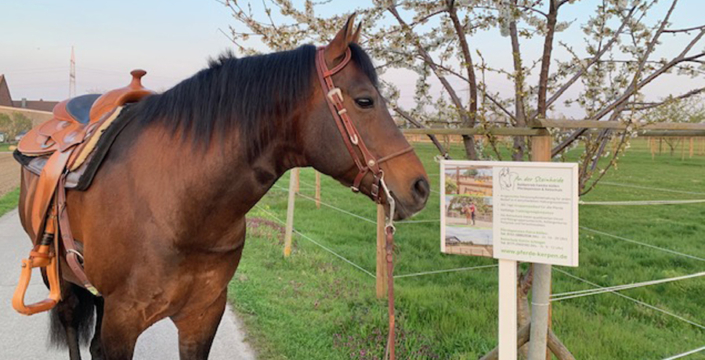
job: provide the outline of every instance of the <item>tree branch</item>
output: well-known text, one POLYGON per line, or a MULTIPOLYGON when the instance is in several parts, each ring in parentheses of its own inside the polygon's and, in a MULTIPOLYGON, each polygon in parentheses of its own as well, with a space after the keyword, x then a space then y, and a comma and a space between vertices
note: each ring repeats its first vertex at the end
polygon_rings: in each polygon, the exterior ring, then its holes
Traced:
MULTIPOLYGON (((419 128, 425 129, 426 127, 420 122, 416 120, 412 117, 406 112, 397 106, 393 106, 393 110, 402 117, 410 123, 419 128)), ((427 134, 427 135, 445 159, 451 159, 448 153, 442 145, 437 139, 435 135, 431 134, 427 134)))
MULTIPOLYGON (((456 108, 460 117, 464 123, 472 123, 472 122, 468 113, 464 108, 461 101, 456 92, 444 76, 439 73, 438 68, 429 53, 422 45, 417 35, 411 31, 408 25, 399 14, 396 8, 396 5, 392 4, 387 9, 396 19, 407 34, 407 35, 412 37, 413 40, 418 52, 434 73, 448 93, 453 104, 456 108)), ((470 159, 476 159, 477 157, 474 146, 470 148, 466 147, 467 154, 470 159)))
POLYGON ((546 98, 547 94, 548 80, 553 42, 559 7, 558 0, 550 0, 549 13, 547 19, 547 32, 545 38, 539 80, 537 116, 542 119, 546 117, 547 107, 547 102, 546 98))
MULTIPOLYGON (((518 32, 516 23, 516 19, 512 16, 511 20, 509 23, 509 30, 512 48, 513 62, 515 73, 515 77, 514 81, 515 87, 515 127, 526 127, 526 118, 524 100, 524 74, 521 56, 520 44, 518 38, 518 32)), ((518 136, 514 138, 514 152, 512 155, 513 160, 518 161, 522 161, 525 150, 525 142, 523 137, 518 136)), ((514 0, 512 4, 515 8, 517 4, 517 0, 514 0)))
MULTIPOLYGON (((683 51, 675 58, 670 62, 640 82, 638 82, 639 76, 643 70, 646 62, 653 51, 657 43, 659 38, 663 32, 674 9, 678 0, 673 0, 672 4, 653 37, 649 42, 646 50, 643 56, 640 60, 637 71, 632 82, 623 95, 593 116, 591 120, 599 120, 607 114, 614 110, 623 108, 623 103, 637 91, 644 86, 679 62, 690 50, 705 33, 705 29, 689 43, 683 51)), ((556 155, 564 150, 584 133, 588 129, 579 129, 574 132, 552 150, 552 156, 556 155)), ((616 119, 618 114, 616 113, 611 117, 616 119)))
POLYGON ((632 7, 620 26, 613 36, 597 54, 587 63, 585 67, 580 70, 569 80, 554 93, 546 102, 546 107, 550 106, 562 96, 576 81, 580 79, 591 66, 599 62, 600 58, 611 49, 612 45, 616 42, 619 37, 628 23, 628 19, 632 16, 636 8, 637 7, 632 7))
POLYGON ((665 30, 662 32, 667 33, 672 33, 687 32, 695 30, 700 30, 705 29, 705 25, 699 25, 701 26, 697 26, 689 28, 683 29, 669 30, 665 30))

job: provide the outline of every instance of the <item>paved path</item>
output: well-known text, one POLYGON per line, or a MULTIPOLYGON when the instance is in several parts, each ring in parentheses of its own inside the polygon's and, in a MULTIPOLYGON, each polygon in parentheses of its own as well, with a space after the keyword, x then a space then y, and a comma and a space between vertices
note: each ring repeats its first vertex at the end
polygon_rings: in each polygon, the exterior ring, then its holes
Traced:
MULTIPOLYGON (((11 308, 11 299, 19 276, 21 259, 27 256, 29 249, 29 240, 21 228, 17 211, 14 210, 0 218, 0 360, 44 359, 42 360, 68 359, 68 351, 51 349, 46 346, 48 337, 48 314, 39 314, 29 317, 20 315, 11 308)), ((176 327, 168 320, 163 320, 150 328, 138 339, 134 359, 178 359, 178 345, 176 327)), ((232 312, 228 309, 220 325, 211 353, 210 359, 241 359, 246 360, 255 359, 254 352, 244 340, 244 335, 240 325, 232 312)), ((45 296, 47 291, 36 269, 32 282, 27 292, 29 301, 35 301, 45 296)), ((83 349, 83 359, 90 359, 87 349, 83 349)))

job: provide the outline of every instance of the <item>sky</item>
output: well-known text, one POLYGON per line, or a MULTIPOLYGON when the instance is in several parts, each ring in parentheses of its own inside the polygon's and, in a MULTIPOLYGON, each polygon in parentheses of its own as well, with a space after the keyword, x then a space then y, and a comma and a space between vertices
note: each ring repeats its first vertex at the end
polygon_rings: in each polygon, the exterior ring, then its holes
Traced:
MULTIPOLYGON (((149 72, 143 81, 147 87, 159 91, 167 89, 206 66, 208 58, 216 56, 233 45, 221 31, 228 33, 228 27, 236 24, 228 9, 215 0, 148 0, 92 1, 85 0, 57 1, 38 0, 32 1, 0 0, 0 14, 4 15, 0 27, 0 74, 5 74, 14 100, 29 99, 62 100, 68 96, 70 56, 73 47, 76 60, 77 94, 82 94, 120 87, 128 83, 130 69, 141 68, 149 72)), ((509 39, 501 37, 497 31, 468 39, 472 48, 481 50, 487 61, 492 67, 511 68, 511 49, 509 39)), ((557 39, 573 44, 580 49, 583 39, 578 24, 593 10, 597 0, 584 0, 576 5, 566 6, 559 20, 566 21, 578 20, 567 31, 558 35, 557 39)), ((674 27, 681 28, 703 24, 702 15, 705 11, 705 0, 681 0, 673 16, 674 27)), ((685 80, 672 77, 657 81, 647 89, 647 95, 653 99, 696 86, 705 86, 704 78, 685 80)), ((402 90, 400 104, 406 108, 414 107, 413 94, 415 75, 407 70, 391 70, 383 74, 384 79, 395 84, 402 90)), ((357 2, 334 0, 322 9, 324 16, 349 11, 356 4, 362 4, 367 1, 357 2)), ((505 96, 512 96, 512 83, 502 76, 494 75, 488 79, 489 87, 505 96)), ((542 47, 541 41, 537 40, 521 44, 525 62, 539 57, 542 47)), ((678 50, 682 40, 667 38, 659 55, 667 56, 678 50)), ((564 108, 561 104, 556 111, 570 117, 578 117, 582 114, 574 108, 564 108)), ((440 92, 440 84, 433 78, 430 82, 434 92, 440 92)), ((658 6, 654 13, 662 14, 668 4, 664 3, 658 6)), ((568 56, 566 52, 556 51, 556 57, 565 60, 568 56)), ((259 1, 253 1, 255 12, 260 12, 259 1)), ((456 86, 463 92, 462 85, 456 81, 456 86)))

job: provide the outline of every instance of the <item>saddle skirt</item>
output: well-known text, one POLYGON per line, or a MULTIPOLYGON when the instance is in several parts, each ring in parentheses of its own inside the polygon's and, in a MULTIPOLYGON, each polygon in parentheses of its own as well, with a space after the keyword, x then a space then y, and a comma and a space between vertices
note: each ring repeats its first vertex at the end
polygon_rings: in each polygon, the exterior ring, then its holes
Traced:
POLYGON ((102 95, 88 94, 65 100, 56 105, 53 111, 53 118, 35 127, 23 137, 13 155, 22 166, 22 189, 24 194, 19 205, 20 215, 24 228, 32 239, 33 248, 28 259, 23 261, 21 278, 13 298, 13 307, 20 313, 29 315, 51 309, 60 300, 59 257, 67 264, 72 271, 63 271, 63 278, 84 287, 96 295, 100 294, 88 280, 83 271, 80 247, 73 238, 66 210, 66 189, 87 190, 110 146, 128 121, 121 121, 119 116, 124 107, 154 93, 141 85, 141 78, 147 73, 142 70, 133 70, 131 83, 123 88, 112 90, 102 95), (24 305, 24 297, 34 266, 45 270, 50 289, 49 298, 36 304, 24 305))

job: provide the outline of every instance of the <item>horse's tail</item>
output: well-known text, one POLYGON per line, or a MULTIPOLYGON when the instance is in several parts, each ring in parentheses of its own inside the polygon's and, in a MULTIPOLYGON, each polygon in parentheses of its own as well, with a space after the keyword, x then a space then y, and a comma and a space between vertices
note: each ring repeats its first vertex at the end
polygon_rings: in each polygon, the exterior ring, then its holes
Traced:
POLYGON ((57 348, 66 348, 68 345, 66 331, 62 320, 66 321, 67 325, 77 329, 77 334, 80 345, 87 345, 90 341, 93 330, 95 307, 95 297, 87 290, 79 286, 66 282, 66 286, 62 288, 62 301, 50 311, 50 344, 57 348))

